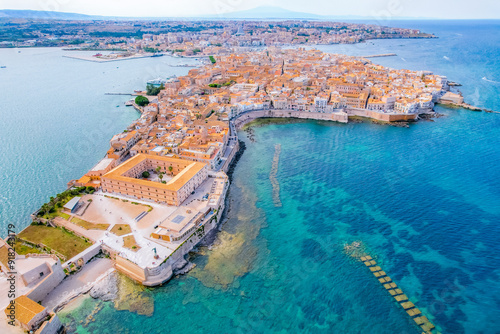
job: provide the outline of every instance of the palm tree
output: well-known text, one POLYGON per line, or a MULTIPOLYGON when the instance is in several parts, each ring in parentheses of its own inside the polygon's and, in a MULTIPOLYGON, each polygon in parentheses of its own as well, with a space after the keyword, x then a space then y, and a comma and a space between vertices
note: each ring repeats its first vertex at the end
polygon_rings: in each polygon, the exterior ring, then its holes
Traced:
POLYGON ((168 169, 172 176, 173 174, 172 175, 173 167, 171 165, 168 167, 168 169))
POLYGON ((161 182, 163 178, 163 173, 160 172, 158 176, 159 176, 160 180, 161 182))

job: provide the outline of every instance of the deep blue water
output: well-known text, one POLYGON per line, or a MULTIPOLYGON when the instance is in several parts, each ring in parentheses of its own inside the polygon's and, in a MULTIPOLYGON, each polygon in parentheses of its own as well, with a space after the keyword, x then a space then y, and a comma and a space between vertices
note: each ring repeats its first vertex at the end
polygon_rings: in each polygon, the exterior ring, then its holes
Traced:
MULTIPOLYGON (((343 244, 358 240, 442 333, 498 333, 500 329, 500 175, 500 115, 437 107, 444 117, 402 128, 369 124, 341 124, 322 122, 302 122, 253 127, 255 141, 251 141, 245 132, 239 133, 247 148, 236 168, 230 191, 228 220, 212 250, 204 249, 191 259, 198 266, 188 274, 174 279, 164 286, 152 289, 134 288, 125 293, 127 302, 117 307, 112 303, 86 299, 78 309, 59 314, 71 330, 81 333, 419 333, 418 329, 363 264, 344 255, 343 244), (283 207, 274 207, 269 176, 276 143, 281 145, 281 157, 277 177, 281 187, 280 196, 283 207), (80 322, 96 307, 102 308, 90 323, 80 322)), ((432 70, 464 85, 460 88, 468 102, 499 111, 500 75, 500 22, 451 21, 447 22, 397 22, 437 34, 440 39, 371 41, 362 45, 320 47, 331 52, 359 55, 393 52, 399 56, 373 60, 390 67, 432 70)))

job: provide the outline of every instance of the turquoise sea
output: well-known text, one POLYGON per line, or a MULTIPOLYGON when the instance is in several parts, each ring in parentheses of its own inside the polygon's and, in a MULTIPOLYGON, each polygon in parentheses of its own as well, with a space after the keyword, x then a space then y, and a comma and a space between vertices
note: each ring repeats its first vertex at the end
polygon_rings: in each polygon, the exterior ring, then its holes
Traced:
MULTIPOLYGON (((239 133, 247 148, 235 169, 230 190, 228 219, 212 249, 202 248, 190 258, 196 265, 195 269, 161 287, 147 289, 136 286, 125 278, 120 281, 122 302, 104 302, 86 298, 78 309, 59 313, 70 332, 87 333, 422 333, 363 264, 352 259, 343 252, 343 245, 358 240, 442 333, 500 333, 500 114, 436 107, 443 117, 401 128, 366 123, 350 124, 305 121, 259 126, 239 133), (269 178, 276 143, 282 146, 277 176, 282 207, 275 207, 269 178), (85 319, 92 310, 99 310, 90 322, 85 319)), ((405 22, 392 24, 417 28, 437 34, 440 39, 371 41, 362 45, 320 47, 325 51, 357 55, 394 52, 398 57, 374 58, 375 62, 391 67, 432 70, 464 85, 460 89, 469 103, 500 111, 500 21, 405 22)), ((19 185, 40 180, 52 186, 58 175, 68 171, 54 170, 52 179, 38 169, 53 170, 41 160, 26 158, 40 150, 19 147, 6 155, 20 166, 30 166, 35 177, 2 173, 3 196, 10 198, 18 185, 7 181, 19 178, 19 185)), ((116 101, 103 100, 100 89, 99 113, 117 113, 128 119, 108 125, 120 128, 135 115, 123 108, 114 109, 116 101)), ((107 145, 106 137, 92 157, 88 154, 73 171, 83 173, 102 155, 107 145)), ((46 109, 50 119, 38 128, 44 135, 35 139, 40 146, 47 145, 44 140, 54 135, 50 127, 60 116, 46 109)), ((56 162, 67 144, 63 139, 45 151, 44 158, 56 162)), ((76 106, 61 112, 83 122, 88 111, 76 106)), ((30 205, 31 193, 27 192, 25 202, 15 202, 21 211, 30 205)), ((16 134, 25 133, 26 124, 16 122, 16 134)), ((39 115, 39 123, 47 118, 39 115)))
POLYGON ((105 95, 105 93, 132 93, 137 89, 145 89, 146 81, 161 76, 186 75, 189 68, 168 66, 184 62, 197 63, 193 60, 167 57, 137 59, 104 63, 98 63, 67 58, 62 56, 91 55, 96 52, 64 51, 59 48, 24 48, 20 49, 0 49, 0 65, 7 67, 0 69, 0 91, 2 102, 0 108, 0 236, 6 237, 8 223, 14 223, 18 231, 29 225, 29 215, 54 195, 65 189, 68 181, 79 178, 97 163, 105 154, 109 146, 109 141, 113 135, 122 131, 140 115, 132 108, 123 106, 130 96, 105 95))

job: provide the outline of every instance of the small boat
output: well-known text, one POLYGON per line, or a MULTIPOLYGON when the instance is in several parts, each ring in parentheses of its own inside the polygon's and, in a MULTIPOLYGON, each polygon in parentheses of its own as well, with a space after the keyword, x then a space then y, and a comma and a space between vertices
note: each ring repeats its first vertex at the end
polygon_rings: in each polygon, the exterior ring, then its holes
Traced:
POLYGON ((130 100, 125 102, 125 106, 132 106, 133 104, 133 100, 130 100))
POLYGON ((0 66, 0 68, 6 68, 8 66, 0 66))

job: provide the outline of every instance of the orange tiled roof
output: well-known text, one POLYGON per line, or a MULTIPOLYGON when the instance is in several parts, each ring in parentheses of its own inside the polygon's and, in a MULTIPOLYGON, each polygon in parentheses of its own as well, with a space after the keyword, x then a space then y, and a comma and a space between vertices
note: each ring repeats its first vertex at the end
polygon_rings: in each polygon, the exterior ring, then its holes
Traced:
MULTIPOLYGON (((39 304, 35 302, 26 296, 21 296, 15 299, 15 316, 18 321, 23 324, 27 324, 38 314, 44 311, 46 309, 39 304)), ((10 310, 5 309, 5 314, 10 314, 10 310)))
POLYGON ((118 181, 131 182, 146 186, 153 186, 157 188, 172 191, 177 191, 207 165, 205 163, 193 162, 187 160, 168 157, 145 154, 137 154, 109 172, 102 177, 118 181), (188 165, 166 184, 123 176, 123 174, 146 159, 159 160, 169 163, 188 164, 188 165))

